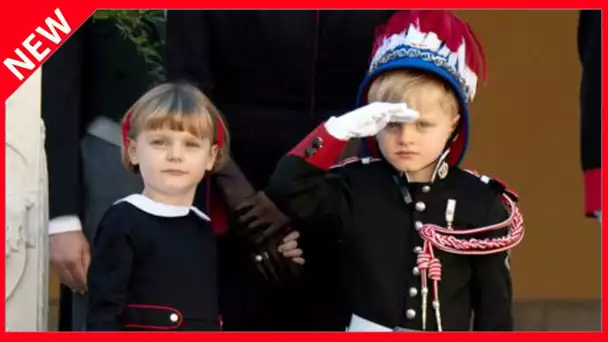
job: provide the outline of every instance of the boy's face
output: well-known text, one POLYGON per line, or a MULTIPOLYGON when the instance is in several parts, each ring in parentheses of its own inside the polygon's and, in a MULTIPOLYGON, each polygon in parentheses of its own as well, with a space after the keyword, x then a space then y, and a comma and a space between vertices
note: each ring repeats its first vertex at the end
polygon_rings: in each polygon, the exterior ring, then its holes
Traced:
POLYGON ((135 143, 131 145, 129 153, 132 163, 138 165, 147 189, 156 193, 163 197, 175 197, 188 196, 193 193, 207 171, 211 170, 217 156, 217 146, 211 145, 209 139, 201 139, 185 131, 177 131, 168 129, 152 130, 140 133, 135 143))
POLYGON ((430 177, 435 166, 435 162, 443 151, 447 141, 450 137, 458 122, 459 116, 454 112, 449 110, 448 106, 442 106, 440 101, 430 95, 421 97, 415 97, 407 104, 412 108, 418 111, 420 115, 416 121, 409 123, 390 123, 377 136, 379 147, 385 158, 400 172, 405 172, 416 181, 430 181, 430 177))

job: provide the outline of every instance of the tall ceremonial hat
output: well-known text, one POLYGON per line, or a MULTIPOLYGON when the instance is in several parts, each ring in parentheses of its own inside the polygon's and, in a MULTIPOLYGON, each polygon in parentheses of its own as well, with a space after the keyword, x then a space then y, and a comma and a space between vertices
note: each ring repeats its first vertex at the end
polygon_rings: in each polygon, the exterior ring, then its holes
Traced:
MULTIPOLYGON (((469 125, 469 116, 468 105, 474 98, 480 73, 485 81, 486 75, 486 66, 484 52, 479 41, 468 24, 449 11, 439 10, 411 10, 396 12, 385 24, 377 29, 373 46, 370 66, 368 72, 360 86, 357 101, 358 106, 366 105, 369 88, 374 79, 384 72, 400 69, 420 69, 435 74, 451 86, 458 98, 461 118, 457 128, 448 145, 450 152, 446 160, 450 165, 457 166, 464 157, 468 141, 469 125)), ((375 138, 367 141, 366 147, 371 149, 370 154, 377 154, 375 138)))

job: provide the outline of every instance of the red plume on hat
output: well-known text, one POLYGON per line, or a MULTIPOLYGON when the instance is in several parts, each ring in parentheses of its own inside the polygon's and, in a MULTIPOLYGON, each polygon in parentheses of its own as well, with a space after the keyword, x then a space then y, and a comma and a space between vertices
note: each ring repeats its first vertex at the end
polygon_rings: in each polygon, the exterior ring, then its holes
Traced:
POLYGON ((377 76, 384 72, 401 69, 421 69, 437 75, 453 88, 459 100, 461 119, 455 139, 449 144, 450 152, 448 160, 451 165, 457 165, 463 158, 468 140, 468 103, 473 100, 476 94, 478 75, 485 81, 487 77, 485 54, 479 41, 468 24, 450 11, 440 10, 411 10, 396 12, 386 24, 377 28, 369 70, 359 89, 358 101, 360 105, 365 104, 369 86, 377 76))
POLYGON ((449 66, 454 66, 457 76, 464 78, 472 93, 471 100, 474 95, 477 82, 477 75, 481 75, 483 80, 487 80, 487 71, 484 51, 479 41, 468 24, 449 11, 441 10, 412 10, 398 12, 390 18, 386 24, 378 27, 372 50, 372 64, 392 49, 404 45, 433 53, 446 58, 449 66))

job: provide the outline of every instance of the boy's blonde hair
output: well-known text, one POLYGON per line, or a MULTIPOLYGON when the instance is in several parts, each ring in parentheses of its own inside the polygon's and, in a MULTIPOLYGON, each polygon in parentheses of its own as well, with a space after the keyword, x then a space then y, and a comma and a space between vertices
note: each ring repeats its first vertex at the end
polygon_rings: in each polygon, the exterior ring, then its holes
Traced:
POLYGON ((215 163, 210 173, 217 171, 229 156, 229 133, 224 119, 221 113, 205 95, 195 86, 184 83, 165 83, 154 87, 138 99, 129 110, 122 121, 123 135, 126 133, 121 151, 123 164, 131 171, 138 172, 138 168, 130 162, 128 151, 128 139, 135 140, 142 131, 166 128, 181 131, 186 131, 202 139, 209 139, 211 144, 221 144, 215 163), (222 142, 218 141, 220 134, 222 142))
POLYGON ((415 109, 416 101, 438 101, 442 108, 447 112, 456 116, 459 112, 459 103, 455 93, 449 85, 438 77, 426 71, 414 69, 398 69, 383 73, 376 78, 372 83, 368 91, 368 103, 377 101, 386 102, 406 102, 415 109))

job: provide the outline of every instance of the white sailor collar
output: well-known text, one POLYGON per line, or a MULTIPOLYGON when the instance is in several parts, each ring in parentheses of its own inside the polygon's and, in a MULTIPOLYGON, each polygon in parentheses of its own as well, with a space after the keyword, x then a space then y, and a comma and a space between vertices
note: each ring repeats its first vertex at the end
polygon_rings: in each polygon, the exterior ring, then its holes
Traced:
POLYGON ((207 221, 212 221, 204 212, 193 206, 187 206, 171 205, 157 202, 141 194, 132 194, 115 202, 115 204, 122 202, 127 202, 133 205, 139 209, 149 214, 162 217, 183 217, 188 215, 190 211, 194 212, 200 218, 207 221))

